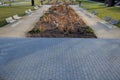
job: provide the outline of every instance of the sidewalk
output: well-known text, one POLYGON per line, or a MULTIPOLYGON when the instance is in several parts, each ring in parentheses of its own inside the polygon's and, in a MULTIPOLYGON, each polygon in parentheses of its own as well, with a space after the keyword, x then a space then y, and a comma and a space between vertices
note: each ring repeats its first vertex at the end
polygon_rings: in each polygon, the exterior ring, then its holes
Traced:
POLYGON ((37 10, 35 11, 30 15, 24 16, 22 19, 15 23, 11 24, 9 24, 1 28, 0 29, 0 37, 25 37, 27 32, 33 28, 35 24, 40 18, 40 16, 42 16, 44 11, 48 9, 50 6, 49 5, 45 5, 43 6, 37 10))
POLYGON ((113 25, 109 24, 103 20, 97 17, 98 16, 91 15, 93 14, 86 12, 88 11, 81 9, 83 8, 79 8, 79 6, 75 5, 77 6, 74 5, 73 7, 71 4, 71 6, 76 12, 85 22, 85 23, 93 29, 95 33, 98 38, 107 38, 116 39, 120 39, 120 29, 113 25))

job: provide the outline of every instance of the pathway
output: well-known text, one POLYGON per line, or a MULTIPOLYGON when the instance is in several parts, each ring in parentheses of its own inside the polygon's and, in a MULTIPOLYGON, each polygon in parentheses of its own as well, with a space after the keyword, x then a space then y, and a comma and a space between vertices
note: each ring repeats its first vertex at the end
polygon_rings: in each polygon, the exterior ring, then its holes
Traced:
POLYGON ((87 11, 82 9, 81 7, 80 9, 78 5, 74 6, 71 5, 71 6, 78 14, 85 22, 85 23, 93 29, 95 33, 98 38, 109 38, 116 39, 120 39, 120 29, 115 26, 114 26, 110 24, 109 24, 103 20, 102 20, 96 16, 92 15, 92 14, 87 12, 87 11))
POLYGON ((20 20, 18 22, 4 26, 5 27, 0 28, 0 37, 25 37, 27 32, 33 28, 35 24, 40 18, 40 16, 42 16, 44 11, 48 9, 50 6, 49 5, 46 5, 42 6, 42 8, 40 8, 32 13, 31 15, 25 16, 20 20))
MULTIPOLYGON (((73 7, 71 4, 71 6, 78 14, 85 22, 85 23, 93 29, 97 37, 99 38, 120 39, 120 29, 115 26, 111 25, 97 17, 98 16, 95 16, 89 13, 85 10, 81 9, 83 8, 78 8, 80 7, 76 5, 76 6, 74 5, 73 7)), ((47 5, 44 5, 44 6, 30 15, 28 16, 22 17, 24 18, 19 21, 13 24, 7 25, 4 27, 0 28, 0 37, 26 37, 26 33, 34 27, 35 23, 39 20, 40 16, 44 15, 43 14, 43 11, 48 9, 48 8, 52 6, 48 5, 50 6, 47 5)))

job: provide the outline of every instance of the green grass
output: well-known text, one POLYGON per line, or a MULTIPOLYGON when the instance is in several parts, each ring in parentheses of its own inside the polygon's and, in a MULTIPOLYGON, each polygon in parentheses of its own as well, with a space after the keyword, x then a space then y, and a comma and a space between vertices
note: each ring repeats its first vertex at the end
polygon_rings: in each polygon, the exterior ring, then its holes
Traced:
MULTIPOLYGON (((6 18, 14 15, 17 14, 20 16, 26 15, 25 14, 25 10, 29 9, 33 9, 33 7, 31 5, 31 0, 27 1, 27 2, 24 0, 18 0, 14 2, 12 2, 12 6, 3 6, 5 7, 0 6, 0 27, 1 27, 7 24, 5 20, 6 18), (21 4, 21 2, 22 2, 22 3, 21 4)), ((40 5, 40 1, 39 0, 35 0, 35 5, 40 5)), ((4 2, 7 4, 9 4, 9 2, 4 2)), ((46 1, 47 1, 48 0, 46 0, 46 1)))
MULTIPOLYGON (((120 20, 120 7, 107 7, 104 5, 100 3, 96 2, 94 2, 82 1, 82 7, 85 7, 83 8, 87 7, 89 12, 92 12, 90 11, 94 10, 98 12, 98 15, 97 16, 103 19, 105 16, 109 16, 114 19, 120 20)), ((120 27, 120 23, 116 25, 116 26, 120 27)))
POLYGON ((25 15, 25 10, 29 9, 33 9, 33 7, 31 6, 10 6, 12 7, 8 6, 6 7, 0 7, 0 27, 1 27, 7 24, 5 20, 5 18, 12 16, 16 14, 19 14, 17 15, 21 16, 25 15))

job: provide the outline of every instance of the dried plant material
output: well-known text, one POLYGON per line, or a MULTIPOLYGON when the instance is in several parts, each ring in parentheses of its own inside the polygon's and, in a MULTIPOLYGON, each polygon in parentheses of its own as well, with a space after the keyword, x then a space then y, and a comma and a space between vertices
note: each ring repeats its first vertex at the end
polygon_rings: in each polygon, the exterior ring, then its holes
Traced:
POLYGON ((56 37, 62 36, 63 38, 63 36, 66 37, 82 37, 80 36, 84 37, 96 37, 93 32, 94 31, 90 31, 91 29, 84 28, 80 28, 87 25, 84 22, 76 13, 69 5, 69 4, 65 2, 65 4, 55 5, 54 5, 50 8, 49 9, 47 13, 45 13, 43 17, 42 16, 39 22, 38 22, 36 27, 35 27, 37 30, 39 26, 40 31, 40 35, 38 36, 48 36, 49 33, 49 36, 56 35, 56 37), (87 29, 87 31, 82 30, 84 29, 87 29), (88 31, 90 35, 88 36, 88 31))
POLYGON ((68 33, 72 33, 75 32, 74 27, 71 26, 68 31, 70 32, 68 33))
POLYGON ((66 30, 65 26, 63 26, 63 23, 59 28, 61 32, 65 32, 66 30))
POLYGON ((39 28, 40 32, 44 31, 44 28, 41 24, 39 28))

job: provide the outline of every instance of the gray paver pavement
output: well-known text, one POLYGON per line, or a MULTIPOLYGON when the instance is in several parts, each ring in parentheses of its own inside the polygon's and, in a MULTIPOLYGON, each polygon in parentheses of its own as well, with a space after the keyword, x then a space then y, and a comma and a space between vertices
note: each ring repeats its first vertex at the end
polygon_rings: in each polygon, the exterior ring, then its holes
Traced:
POLYGON ((0 40, 0 80, 120 80, 120 40, 114 39, 115 40, 107 39, 82 39, 74 38, 76 39, 70 38, 44 38, 40 38, 30 39, 32 38, 16 39, 3 38, 1 39, 0 40))

